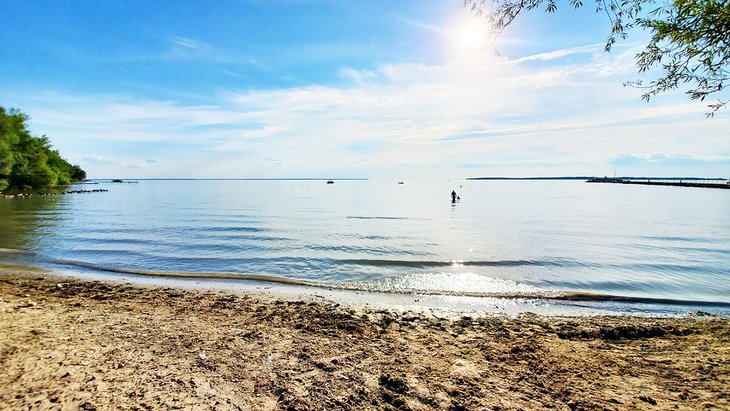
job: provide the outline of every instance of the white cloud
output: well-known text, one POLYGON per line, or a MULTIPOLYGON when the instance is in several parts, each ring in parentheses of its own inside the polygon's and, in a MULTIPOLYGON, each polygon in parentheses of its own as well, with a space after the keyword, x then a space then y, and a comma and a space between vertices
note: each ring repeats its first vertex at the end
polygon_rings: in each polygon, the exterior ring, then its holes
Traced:
MULTIPOLYGON (((659 152, 705 158, 730 155, 727 133, 730 124, 723 112, 714 120, 704 120, 705 105, 687 101, 683 95, 662 97, 650 105, 640 101, 640 91, 620 86, 633 71, 633 48, 614 54, 604 54, 596 44, 513 59, 479 54, 438 65, 412 64, 383 64, 365 71, 343 66, 339 74, 350 81, 337 85, 314 84, 302 87, 261 90, 231 91, 212 97, 209 105, 187 105, 172 101, 154 101, 115 96, 95 96, 91 98, 59 98, 72 103, 58 105, 52 100, 30 100, 25 110, 33 114, 34 132, 49 134, 54 141, 105 141, 106 148, 121 144, 162 144, 182 150, 189 145, 188 157, 165 158, 165 173, 198 177, 260 176, 262 164, 274 165, 283 175, 337 171, 364 176, 403 171, 405 163, 414 174, 436 167, 455 176, 478 175, 480 163, 491 172, 539 175, 541 168, 563 164, 566 173, 592 174, 621 154, 644 156, 659 152), (576 54, 588 56, 588 62, 568 63, 559 58, 576 54), (184 167, 192 158, 200 159, 199 167, 184 167), (226 168, 238 170, 234 176, 226 173, 226 168)), ((205 47, 191 39, 175 38, 179 47, 198 50, 205 47)), ((137 160, 131 155, 119 164, 144 164, 148 154, 140 153, 137 160)), ((78 151, 91 149, 79 143, 78 151)), ((704 167, 709 174, 717 169, 704 167)))
POLYGON ((343 78, 348 79, 360 84, 367 80, 371 79, 377 76, 377 74, 370 70, 358 70, 348 67, 344 67, 340 69, 340 76, 343 78))

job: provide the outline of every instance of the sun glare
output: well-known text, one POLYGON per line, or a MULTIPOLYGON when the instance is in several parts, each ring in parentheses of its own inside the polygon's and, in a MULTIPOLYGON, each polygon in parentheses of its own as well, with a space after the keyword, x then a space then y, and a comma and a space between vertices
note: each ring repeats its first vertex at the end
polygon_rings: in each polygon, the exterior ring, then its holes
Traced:
POLYGON ((482 28, 475 24, 471 24, 462 29, 460 35, 460 39, 463 46, 470 49, 481 48, 484 44, 486 39, 485 32, 482 28))

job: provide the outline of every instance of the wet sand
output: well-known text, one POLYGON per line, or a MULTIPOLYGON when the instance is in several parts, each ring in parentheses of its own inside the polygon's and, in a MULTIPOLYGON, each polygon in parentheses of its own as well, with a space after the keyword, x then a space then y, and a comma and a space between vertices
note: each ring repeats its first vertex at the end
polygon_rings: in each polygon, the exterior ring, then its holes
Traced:
POLYGON ((338 409, 687 409, 730 409, 730 321, 700 314, 687 318, 585 317, 498 316, 475 318, 441 319, 422 313, 346 307, 309 298, 143 286, 59 277, 47 272, 0 265, 0 409, 338 409))

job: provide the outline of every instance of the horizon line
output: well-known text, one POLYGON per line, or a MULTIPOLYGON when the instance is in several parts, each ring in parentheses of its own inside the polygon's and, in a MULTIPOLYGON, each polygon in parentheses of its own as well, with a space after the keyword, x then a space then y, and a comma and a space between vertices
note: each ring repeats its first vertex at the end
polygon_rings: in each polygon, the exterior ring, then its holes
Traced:
POLYGON ((316 177, 302 177, 280 178, 191 178, 183 177, 181 178, 89 178, 83 181, 87 181, 114 180, 145 181, 163 180, 172 181, 238 181, 244 180, 253 181, 270 181, 277 180, 300 181, 325 181, 329 180, 338 181, 369 180, 369 178, 353 177, 332 178, 316 177))

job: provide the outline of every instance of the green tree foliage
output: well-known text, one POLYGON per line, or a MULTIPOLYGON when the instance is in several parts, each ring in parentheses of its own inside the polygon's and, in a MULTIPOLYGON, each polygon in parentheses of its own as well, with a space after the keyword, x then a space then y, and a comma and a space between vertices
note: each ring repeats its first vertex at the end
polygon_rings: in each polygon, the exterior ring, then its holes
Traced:
POLYGON ((26 126, 28 116, 14 109, 7 111, 0 106, 0 191, 11 189, 24 190, 68 184, 75 181, 83 180, 86 176, 85 172, 78 166, 72 165, 60 156, 57 150, 53 150, 47 137, 32 137, 26 126))
POLYGON ((71 180, 74 181, 81 181, 86 179, 86 172, 77 165, 73 165, 72 168, 71 180))
MULTIPOLYGON (((726 83, 730 78, 730 0, 724 0, 595 0, 596 12, 606 14, 611 23, 611 30, 604 49, 609 52, 618 38, 625 39, 631 29, 638 27, 650 31, 651 38, 645 49, 636 56, 639 73, 645 73, 656 67, 662 71, 660 77, 647 83, 640 81, 630 81, 625 84, 646 89, 642 97, 647 100, 656 95, 685 85, 689 88, 686 92, 690 99, 703 101, 711 95, 721 96, 726 83)), ((520 13, 544 6, 547 12, 557 11, 558 0, 464 0, 464 5, 479 15, 485 15, 495 31, 499 33, 507 27, 520 13)), ((717 103, 710 104, 709 116, 728 104, 729 100, 720 98, 717 103)), ((583 0, 566 0, 574 8, 583 7, 583 0)))

